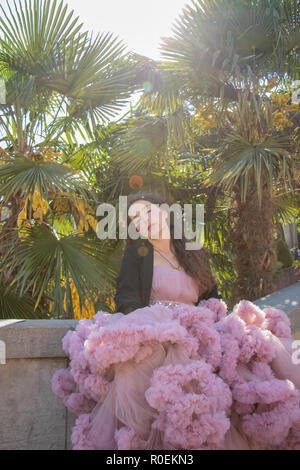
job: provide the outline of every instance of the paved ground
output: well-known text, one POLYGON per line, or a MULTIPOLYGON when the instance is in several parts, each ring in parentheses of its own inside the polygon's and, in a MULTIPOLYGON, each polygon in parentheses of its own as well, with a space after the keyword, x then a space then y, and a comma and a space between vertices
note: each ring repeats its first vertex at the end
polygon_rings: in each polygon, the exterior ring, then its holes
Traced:
POLYGON ((254 301, 255 304, 263 308, 268 306, 277 308, 282 310, 288 313, 289 312, 298 308, 300 308, 300 281, 298 281, 292 285, 254 301))
POLYGON ((256 300, 252 302, 261 308, 272 307, 280 309, 284 311, 289 314, 292 323, 293 337, 295 339, 300 339, 300 281, 298 281, 292 285, 278 291, 256 300))

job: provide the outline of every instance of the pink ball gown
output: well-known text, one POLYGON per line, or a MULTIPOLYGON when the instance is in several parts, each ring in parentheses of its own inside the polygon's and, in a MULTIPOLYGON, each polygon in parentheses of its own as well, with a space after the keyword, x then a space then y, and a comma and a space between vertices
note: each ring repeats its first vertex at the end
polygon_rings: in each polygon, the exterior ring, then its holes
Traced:
POLYGON ((69 330, 62 340, 63 348, 70 358, 69 368, 57 370, 52 379, 52 391, 62 399, 65 406, 78 416, 71 434, 73 450, 117 449, 122 450, 155 449, 223 450, 286 449, 300 449, 300 345, 292 338, 289 319, 284 311, 273 308, 260 309, 250 301, 243 300, 236 304, 231 314, 227 315, 227 306, 223 300, 212 298, 200 301, 198 307, 193 304, 198 298, 195 281, 184 272, 163 266, 154 266, 150 305, 133 311, 126 315, 120 312, 112 314, 100 310, 91 320, 83 319, 79 321, 75 330, 69 330))

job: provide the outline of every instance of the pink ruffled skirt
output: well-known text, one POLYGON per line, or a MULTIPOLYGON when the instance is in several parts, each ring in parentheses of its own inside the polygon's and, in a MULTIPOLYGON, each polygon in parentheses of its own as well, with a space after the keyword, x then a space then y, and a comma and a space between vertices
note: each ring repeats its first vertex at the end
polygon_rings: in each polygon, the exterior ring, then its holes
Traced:
POLYGON ((232 314, 227 315, 227 306, 221 299, 208 299, 195 306, 179 303, 167 305, 159 303, 133 311, 129 314, 98 312, 92 320, 83 319, 78 322, 76 330, 68 332, 63 339, 63 348, 70 358, 69 368, 57 370, 52 379, 52 389, 70 411, 78 416, 71 437, 74 450, 107 449, 113 450, 164 449, 216 450, 283 449, 300 449, 300 342, 292 339, 289 319, 283 311, 272 308, 261 309, 249 301, 243 300, 236 305, 232 314))

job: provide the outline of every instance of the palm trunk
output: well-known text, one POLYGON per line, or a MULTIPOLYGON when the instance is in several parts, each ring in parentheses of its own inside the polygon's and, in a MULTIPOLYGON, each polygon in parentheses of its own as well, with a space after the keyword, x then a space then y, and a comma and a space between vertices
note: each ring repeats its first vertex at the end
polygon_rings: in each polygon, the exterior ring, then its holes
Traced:
POLYGON ((268 189, 266 184, 262 183, 262 203, 260 208, 257 192, 257 188, 253 176, 248 187, 246 199, 243 203, 241 200, 241 195, 240 180, 235 185, 231 197, 230 206, 228 216, 229 218, 230 236, 233 252, 235 256, 235 266, 237 277, 233 289, 231 301, 232 306, 242 299, 255 300, 274 291, 274 286, 272 282, 274 269, 277 259, 274 243, 273 228, 273 212, 272 197, 268 189))

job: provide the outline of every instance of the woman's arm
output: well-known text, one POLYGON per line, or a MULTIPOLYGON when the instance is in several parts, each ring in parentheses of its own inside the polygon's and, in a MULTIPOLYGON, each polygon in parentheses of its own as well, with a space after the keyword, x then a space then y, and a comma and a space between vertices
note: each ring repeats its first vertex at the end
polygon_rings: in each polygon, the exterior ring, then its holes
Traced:
POLYGON ((126 247, 121 264, 120 271, 117 280, 117 286, 114 298, 116 305, 116 312, 121 312, 126 314, 136 309, 144 306, 142 302, 140 291, 139 265, 138 254, 134 245, 130 245, 126 247))

